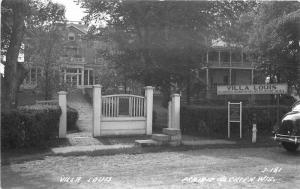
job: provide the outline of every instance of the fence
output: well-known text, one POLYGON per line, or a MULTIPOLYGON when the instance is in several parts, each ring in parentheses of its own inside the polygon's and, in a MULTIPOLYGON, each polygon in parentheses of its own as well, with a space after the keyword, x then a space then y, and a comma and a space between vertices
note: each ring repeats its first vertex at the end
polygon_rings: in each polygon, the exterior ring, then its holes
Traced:
POLYGON ((148 134, 148 135, 152 134, 152 121, 153 99, 153 87, 145 87, 145 96, 140 96, 129 94, 120 94, 108 95, 102 96, 101 91, 102 86, 98 85, 94 85, 93 90, 93 136, 116 135, 148 134))
POLYGON ((145 115, 145 98, 141 96, 126 94, 119 94, 115 95, 110 95, 102 96, 102 115, 105 117, 118 117, 122 116, 127 115, 131 117, 144 117, 145 115), (127 103, 128 105, 128 109, 126 109, 127 107, 127 103))

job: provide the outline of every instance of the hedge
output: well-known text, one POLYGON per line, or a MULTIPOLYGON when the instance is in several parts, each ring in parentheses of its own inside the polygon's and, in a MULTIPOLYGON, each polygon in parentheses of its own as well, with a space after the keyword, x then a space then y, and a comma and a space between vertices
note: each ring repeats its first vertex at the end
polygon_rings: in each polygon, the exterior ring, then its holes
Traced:
MULTIPOLYGON (((50 105, 42 104, 34 104, 36 105, 22 106, 17 109, 10 112, 4 112, 1 114, 2 118, 1 139, 3 149, 8 149, 26 147, 41 147, 47 145, 48 141, 54 138, 57 138, 59 129, 59 119, 61 114, 61 110, 59 106, 54 104, 50 105)), ((67 130, 73 130, 77 129, 76 122, 78 118, 78 113, 75 109, 68 107, 67 110, 67 130)))
POLYGON ((52 138, 56 137, 58 134, 59 118, 61 114, 60 106, 54 105, 32 105, 30 106, 25 106, 21 107, 17 110, 15 110, 8 112, 4 112, 0 115, 2 116, 1 123, 2 127, 1 134, 1 139, 3 149, 10 148, 33 147, 38 146, 43 146, 46 142, 52 138))
MULTIPOLYGON (((211 137, 226 138, 227 136, 228 114, 228 110, 227 106, 203 107, 205 106, 181 106, 181 129, 184 134, 192 134, 194 135, 211 137)), ((253 115, 255 112, 257 119, 257 123, 258 135, 269 135, 272 133, 273 127, 276 123, 277 107, 275 106, 243 106, 242 123, 242 128, 243 136, 251 136, 252 128, 252 121, 253 115)), ((289 111, 289 106, 280 106, 279 110, 280 118, 287 112, 289 111)), ((235 135, 233 136, 238 136, 239 130, 239 126, 234 124, 233 122, 232 131, 235 135)))

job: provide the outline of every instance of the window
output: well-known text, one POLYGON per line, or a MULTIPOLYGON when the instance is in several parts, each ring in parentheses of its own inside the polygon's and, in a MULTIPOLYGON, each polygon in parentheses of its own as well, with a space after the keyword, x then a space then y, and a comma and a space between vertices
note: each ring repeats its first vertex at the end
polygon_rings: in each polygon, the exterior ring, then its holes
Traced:
POLYGON ((96 62, 99 63, 100 63, 104 62, 104 58, 102 57, 98 57, 97 59, 96 57, 96 62))
POLYGON ((69 33, 68 35, 68 39, 72 41, 76 40, 75 39, 75 34, 73 33, 69 33))
POLYGON ((214 51, 212 51, 208 53, 208 61, 214 61, 212 62, 218 61, 219 56, 218 58, 219 55, 218 52, 214 51))
POLYGON ((67 73, 77 73, 77 68, 68 68, 67 71, 67 73))
POLYGON ((92 43, 94 42, 89 40, 87 43, 88 48, 93 48, 94 43, 92 43))
POLYGON ((93 70, 89 70, 90 74, 89 72, 89 85, 93 85, 93 70))
POLYGON ((224 51, 225 52, 221 52, 220 56, 221 62, 230 62, 230 52, 224 51))
POLYGON ((223 83, 221 84, 228 84, 229 82, 229 77, 230 76, 227 75, 223 76, 223 83))
POLYGON ((88 85, 88 71, 90 70, 84 70, 84 85, 88 85))
POLYGON ((232 55, 232 62, 241 62, 241 57, 242 59, 241 55, 242 56, 240 52, 233 52, 232 55))
POLYGON ((31 68, 31 70, 30 75, 31 73, 30 78, 31 76, 31 82, 34 83, 36 82, 36 68, 35 67, 31 68))

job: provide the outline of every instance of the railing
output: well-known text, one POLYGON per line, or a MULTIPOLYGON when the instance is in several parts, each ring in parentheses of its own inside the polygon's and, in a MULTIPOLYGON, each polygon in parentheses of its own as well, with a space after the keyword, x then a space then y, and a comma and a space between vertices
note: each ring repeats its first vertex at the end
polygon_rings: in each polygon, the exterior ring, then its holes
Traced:
POLYGON ((84 58, 72 57, 71 60, 73 62, 84 62, 84 58))
POLYGON ((58 100, 45 100, 41 101, 36 101, 36 104, 45 105, 58 105, 59 101, 58 103, 58 100))
POLYGON ((69 61, 71 59, 68 57, 60 57, 60 60, 63 61, 69 61))
POLYGON ((81 57, 60 57, 60 60, 66 62, 70 62, 68 61, 72 62, 83 63, 85 60, 85 58, 81 57))
POLYGON ((221 61, 222 62, 214 61, 210 61, 206 64, 209 66, 218 67, 232 67, 247 68, 251 68, 255 66, 255 64, 251 62, 239 62, 233 61, 230 63, 231 62, 227 62, 221 61))
POLYGON ((126 94, 119 94, 117 95, 108 95, 102 96, 102 115, 105 117, 118 117, 122 116, 137 117, 144 117, 145 115, 145 98, 141 96, 126 94))

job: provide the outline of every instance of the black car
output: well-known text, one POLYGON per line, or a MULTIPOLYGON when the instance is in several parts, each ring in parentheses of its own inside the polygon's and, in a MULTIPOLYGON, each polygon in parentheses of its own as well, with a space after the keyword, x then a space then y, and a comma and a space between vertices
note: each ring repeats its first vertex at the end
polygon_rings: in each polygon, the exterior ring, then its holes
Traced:
POLYGON ((274 140, 275 138, 275 140, 280 142, 287 151, 295 151, 298 149, 300 142, 300 101, 296 101, 292 106, 292 110, 283 116, 280 126, 275 132, 274 140))

